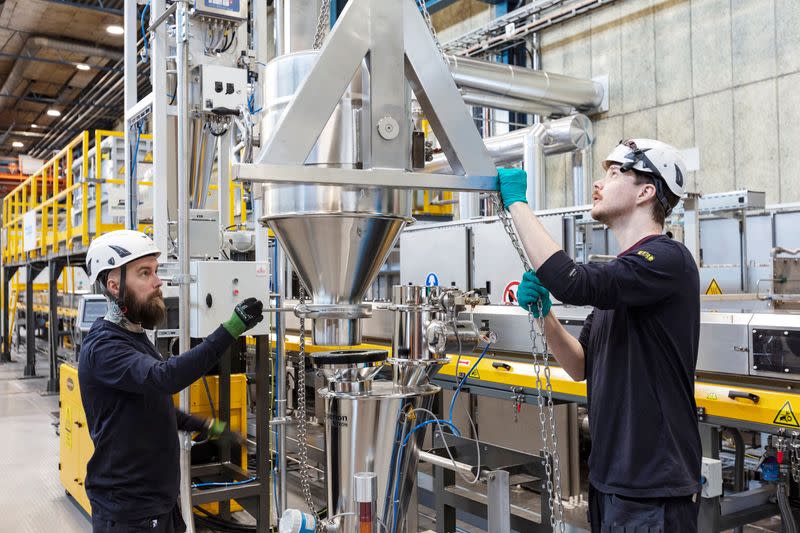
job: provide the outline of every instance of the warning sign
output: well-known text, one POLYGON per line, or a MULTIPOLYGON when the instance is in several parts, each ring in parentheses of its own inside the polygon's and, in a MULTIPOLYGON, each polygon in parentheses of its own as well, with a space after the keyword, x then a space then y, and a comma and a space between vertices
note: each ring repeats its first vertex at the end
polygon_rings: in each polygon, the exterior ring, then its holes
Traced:
POLYGON ((503 292, 503 301, 504 305, 514 305, 517 303, 516 292, 520 283, 519 281, 510 281, 506 286, 503 292))
POLYGON ((800 424, 797 419, 793 411, 791 406, 790 401, 786 401, 786 402, 777 413, 773 422, 775 424, 791 427, 800 427, 800 424))
POLYGON ((469 375, 470 378, 480 379, 480 375, 478 370, 476 367, 469 375))
POLYGON ((721 289, 716 280, 713 277, 705 293, 707 295, 721 295, 722 293, 721 289))

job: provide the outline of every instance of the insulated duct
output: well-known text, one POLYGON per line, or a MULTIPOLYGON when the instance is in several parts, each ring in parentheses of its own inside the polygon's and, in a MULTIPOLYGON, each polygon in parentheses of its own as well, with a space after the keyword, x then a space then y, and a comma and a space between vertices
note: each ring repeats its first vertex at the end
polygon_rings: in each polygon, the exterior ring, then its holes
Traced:
MULTIPOLYGON (((523 159, 525 147, 525 138, 534 134, 541 139, 543 146, 543 152, 546 156, 566 153, 583 149, 591 145, 593 138, 592 122, 584 115, 576 114, 570 116, 546 122, 541 125, 534 125, 527 128, 518 129, 506 134, 484 139, 486 147, 497 165, 503 165, 513 163, 523 159)), ((425 172, 450 172, 450 168, 444 153, 439 153, 425 166, 425 172)))
POLYGON ((505 110, 534 115, 551 116, 564 116, 569 115, 573 112, 573 108, 567 105, 549 104, 528 101, 515 98, 488 93, 476 92, 462 89, 462 96, 466 105, 486 107, 505 110))
MULTIPOLYGON (((19 53, 20 56, 26 56, 35 57, 38 52, 43 49, 48 49, 90 57, 99 57, 114 60, 120 60, 124 57, 121 51, 105 48, 94 44, 70 41, 41 36, 34 36, 28 38, 19 53)), ((26 65, 26 59, 20 58, 15 63, 0 90, 0 94, 13 94, 15 90, 24 79, 23 75, 26 65)), ((0 98, 0 110, 7 108, 15 104, 18 98, 5 96, 0 98)))
POLYGON ((597 108, 603 101, 604 90, 601 84, 594 81, 551 73, 500 63, 492 63, 484 61, 453 56, 446 56, 454 80, 459 87, 465 87, 508 97, 535 102, 547 105, 567 105, 582 110, 597 108))

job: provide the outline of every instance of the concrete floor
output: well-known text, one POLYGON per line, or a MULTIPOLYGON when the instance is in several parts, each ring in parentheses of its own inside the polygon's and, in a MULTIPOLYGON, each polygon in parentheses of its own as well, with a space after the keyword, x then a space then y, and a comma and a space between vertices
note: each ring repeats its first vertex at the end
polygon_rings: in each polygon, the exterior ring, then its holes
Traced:
MULTIPOLYGON (((40 392, 46 388, 46 378, 20 380, 24 367, 23 358, 15 356, 17 362, 0 364, 0 522, 2 531, 21 533, 39 533, 48 532, 75 533, 92 532, 88 518, 65 493, 58 477, 59 439, 52 424, 58 418, 51 413, 58 412, 58 396, 43 396, 40 392)), ((37 374, 44 376, 48 373, 48 365, 44 361, 37 365, 37 374)))
MULTIPOLYGON (((90 521, 75 502, 66 495, 58 476, 59 441, 53 423, 57 422, 58 396, 43 396, 42 392, 46 387, 46 378, 21 380, 24 366, 23 357, 15 356, 16 362, 0 364, 0 460, 0 530, 4 532, 27 533, 57 532, 62 533, 91 533, 90 521)), ((748 533, 780 531, 779 519, 772 519, 744 529, 748 533)), ((419 525, 421 531, 435 528, 432 510, 421 507, 419 525)), ((39 376, 47 376, 48 365, 40 359, 36 369, 39 376)), ((302 508, 302 502, 296 494, 290 494, 289 504, 302 508)), ((481 531, 459 522, 459 530, 471 533, 481 531)), ((248 517, 241 521, 252 524, 248 517)))

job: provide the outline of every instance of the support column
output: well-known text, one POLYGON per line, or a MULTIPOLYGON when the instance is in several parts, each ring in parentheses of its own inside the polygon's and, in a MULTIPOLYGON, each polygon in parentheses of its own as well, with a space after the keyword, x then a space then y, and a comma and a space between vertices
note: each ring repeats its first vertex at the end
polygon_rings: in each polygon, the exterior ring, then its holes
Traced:
POLYGON ((33 305, 33 284, 34 278, 42 271, 40 266, 29 263, 26 266, 26 365, 24 369, 23 378, 29 378, 36 377, 36 372, 35 368, 36 362, 35 337, 35 319, 33 305))
POLYGON ((49 312, 48 316, 49 354, 50 368, 47 390, 48 393, 59 393, 59 388, 58 347, 59 343, 59 331, 58 302, 57 285, 58 279, 64 267, 63 262, 56 260, 50 260, 48 263, 48 288, 49 292, 48 309, 49 312))
POLYGON ((0 350, 0 363, 12 362, 10 350, 11 344, 11 337, 12 333, 10 329, 10 305, 11 279, 19 267, 6 267, 2 269, 2 284, 3 291, 2 314, 2 350, 0 350))
MULTIPOLYGON (((230 402, 231 388, 230 384, 231 372, 231 362, 232 352, 239 349, 239 345, 237 341, 234 345, 227 350, 221 359, 219 364, 218 387, 218 411, 217 415, 220 421, 225 422, 230 428, 230 402)), ((231 462, 231 443, 229 439, 223 439, 219 442, 220 450, 220 463, 226 463, 231 462)), ((230 519, 230 500, 219 501, 219 514, 222 519, 230 519)), ((247 465, 243 466, 246 470, 247 465)))
POLYGON ((256 384, 256 475, 260 481, 261 490, 258 496, 257 533, 268 533, 270 529, 271 512, 270 507, 270 473, 267 466, 270 449, 270 408, 267 398, 274 393, 269 389, 270 377, 270 348, 268 336, 257 336, 256 341, 255 368, 256 384))
POLYGON ((489 531, 496 533, 510 533, 509 473, 505 470, 497 470, 490 473, 488 477, 487 490, 487 504, 488 526, 489 531))

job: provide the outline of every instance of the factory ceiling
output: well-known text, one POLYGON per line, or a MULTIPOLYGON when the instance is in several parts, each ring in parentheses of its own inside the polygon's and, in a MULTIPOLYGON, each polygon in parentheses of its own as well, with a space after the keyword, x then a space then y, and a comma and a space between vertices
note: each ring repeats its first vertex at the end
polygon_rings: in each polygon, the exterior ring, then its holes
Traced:
POLYGON ((123 25, 123 0, 0 0, 0 156, 6 157, 27 154, 46 159, 82 130, 112 127, 122 115, 122 35, 112 35, 105 30, 110 25, 123 25))

